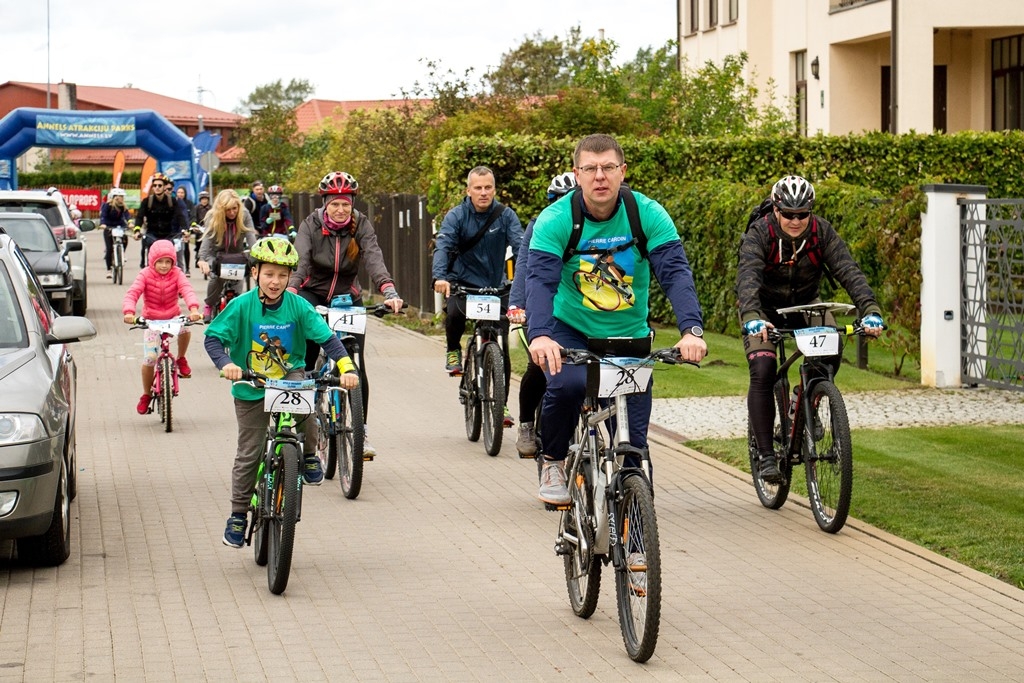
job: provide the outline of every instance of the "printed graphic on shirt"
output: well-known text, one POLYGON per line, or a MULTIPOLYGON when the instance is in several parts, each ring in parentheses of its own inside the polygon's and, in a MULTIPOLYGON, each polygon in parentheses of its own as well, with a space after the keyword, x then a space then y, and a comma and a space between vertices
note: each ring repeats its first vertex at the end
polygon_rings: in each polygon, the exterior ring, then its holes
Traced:
POLYGON ((249 363, 252 370, 273 379, 282 379, 292 370, 288 349, 293 348, 293 340, 295 332, 295 323, 279 324, 256 323, 254 326, 249 363))
POLYGON ((573 275, 573 280, 578 291, 582 294, 584 306, 593 310, 608 311, 625 310, 633 307, 635 298, 632 286, 635 264, 634 249, 615 250, 631 240, 630 236, 596 238, 582 243, 579 252, 601 250, 600 253, 581 253, 579 268, 573 275))

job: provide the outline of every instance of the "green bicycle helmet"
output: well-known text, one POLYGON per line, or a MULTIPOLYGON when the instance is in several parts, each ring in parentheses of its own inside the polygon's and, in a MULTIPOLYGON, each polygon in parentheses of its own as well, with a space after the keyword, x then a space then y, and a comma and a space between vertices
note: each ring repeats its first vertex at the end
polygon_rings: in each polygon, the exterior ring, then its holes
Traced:
POLYGON ((258 240, 250 250, 250 256, 255 263, 271 263, 286 266, 290 268, 295 268, 299 260, 298 252, 290 241, 286 238, 268 236, 258 240))

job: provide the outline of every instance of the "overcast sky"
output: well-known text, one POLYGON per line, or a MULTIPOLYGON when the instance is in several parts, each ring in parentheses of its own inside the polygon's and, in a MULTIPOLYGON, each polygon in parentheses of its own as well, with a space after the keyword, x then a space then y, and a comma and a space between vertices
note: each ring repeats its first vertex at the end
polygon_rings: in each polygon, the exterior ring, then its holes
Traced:
POLYGON ((460 76, 472 66, 474 84, 508 52, 536 33, 564 40, 572 26, 579 25, 584 36, 597 36, 600 29, 619 46, 615 62, 631 61, 639 48, 660 47, 675 37, 676 7, 674 0, 451 0, 389 2, 380 0, 247 0, 239 3, 216 0, 169 0, 161 13, 154 10, 160 4, 145 0, 105 3, 76 0, 0 0, 0 62, 4 80, 60 83, 117 87, 126 85, 185 100, 201 103, 230 112, 258 86, 278 80, 306 79, 315 87, 315 97, 338 100, 387 99, 428 80, 425 60, 433 60, 460 76))

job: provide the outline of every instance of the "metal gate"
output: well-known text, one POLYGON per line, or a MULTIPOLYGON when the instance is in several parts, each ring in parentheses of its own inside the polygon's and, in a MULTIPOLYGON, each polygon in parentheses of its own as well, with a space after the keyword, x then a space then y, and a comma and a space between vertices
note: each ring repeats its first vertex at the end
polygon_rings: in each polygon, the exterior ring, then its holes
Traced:
POLYGON ((961 283, 961 381, 968 385, 992 385, 1000 388, 1024 391, 1024 199, 995 199, 973 200, 961 199, 960 279, 961 283))

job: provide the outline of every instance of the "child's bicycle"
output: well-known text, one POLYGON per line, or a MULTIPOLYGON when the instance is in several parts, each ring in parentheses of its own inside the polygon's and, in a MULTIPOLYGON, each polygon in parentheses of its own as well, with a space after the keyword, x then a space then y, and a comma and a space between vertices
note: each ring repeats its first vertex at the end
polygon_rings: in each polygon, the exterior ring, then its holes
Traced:
MULTIPOLYGON (((615 571, 617 602, 620 628, 627 653, 633 661, 645 662, 653 655, 658 638, 662 589, 659 538, 653 498, 653 469, 648 449, 637 448, 629 442, 628 395, 647 392, 655 361, 671 364, 683 363, 675 347, 657 350, 641 358, 616 357, 583 349, 563 349, 567 364, 587 364, 587 389, 576 432, 565 463, 570 502, 567 506, 545 506, 562 511, 555 546, 556 554, 562 556, 570 605, 577 616, 587 619, 595 612, 599 596, 602 564, 612 564, 615 571)), ((592 348, 599 348, 601 340, 591 340, 592 348)))
POLYGON ((223 253, 218 256, 214 265, 217 270, 217 276, 221 282, 221 295, 216 304, 211 308, 210 315, 211 322, 222 311, 232 299, 247 291, 249 282, 248 263, 247 251, 242 253, 223 253))
POLYGON ((250 504, 250 517, 245 542, 253 546, 256 565, 267 566, 269 590, 274 594, 283 594, 288 582, 294 543, 295 525, 301 518, 303 451, 301 432, 297 431, 298 421, 295 416, 311 416, 314 410, 315 394, 319 388, 338 385, 338 377, 309 378, 302 380, 271 379, 247 368, 238 382, 265 389, 264 409, 271 414, 267 434, 267 447, 258 467, 256 485, 250 504))
POLYGON ((478 288, 457 286, 452 289, 451 296, 465 296, 466 304, 465 314, 474 324, 474 331, 467 342, 464 357, 464 366, 459 389, 459 401, 463 406, 467 438, 473 442, 478 441, 483 430, 485 453, 495 457, 500 450, 505 426, 504 413, 507 389, 505 375, 503 351, 508 342, 501 323, 506 312, 501 300, 509 291, 510 284, 499 288, 478 288))
MULTIPOLYGON (((337 471, 343 495, 349 499, 355 499, 360 494, 364 461, 372 461, 373 457, 364 454, 364 429, 365 407, 363 403, 361 386, 351 390, 330 386, 318 390, 315 404, 319 430, 317 453, 322 463, 326 479, 333 479, 337 471)), ((344 345, 362 377, 362 351, 355 335, 365 335, 367 310, 379 318, 392 312, 390 307, 382 303, 370 309, 351 305, 351 298, 346 296, 347 301, 335 301, 331 307, 317 306, 316 311, 321 314, 344 345)), ((337 369, 322 350, 316 364, 321 377, 337 373, 337 369)))
POLYGON ((776 416, 773 428, 773 447, 783 479, 782 483, 772 484, 760 478, 756 442, 748 423, 748 441, 751 470, 756 493, 763 506, 779 510, 788 498, 794 465, 804 463, 810 508, 819 527, 826 532, 837 533, 847 521, 852 496, 853 468, 851 434, 845 401, 833 381, 833 369, 829 362, 840 352, 840 335, 864 335, 866 330, 859 322, 843 327, 824 326, 825 314, 848 313, 855 308, 849 304, 826 302, 777 309, 780 315, 802 314, 813 326, 799 329, 770 329, 769 340, 776 344, 778 360, 777 378, 773 391, 776 407, 776 416), (799 379, 790 395, 789 369, 800 358, 804 359, 799 368, 799 379), (785 339, 795 340, 798 350, 787 358, 785 339))
POLYGON ((156 362, 153 383, 150 391, 151 399, 148 412, 152 413, 155 409, 159 413, 166 432, 172 432, 172 399, 179 394, 179 371, 177 362, 170 350, 170 341, 180 333, 182 328, 193 325, 202 324, 201 321, 191 321, 185 316, 167 320, 149 320, 136 316, 134 324, 128 329, 152 329, 160 333, 160 346, 156 362))

